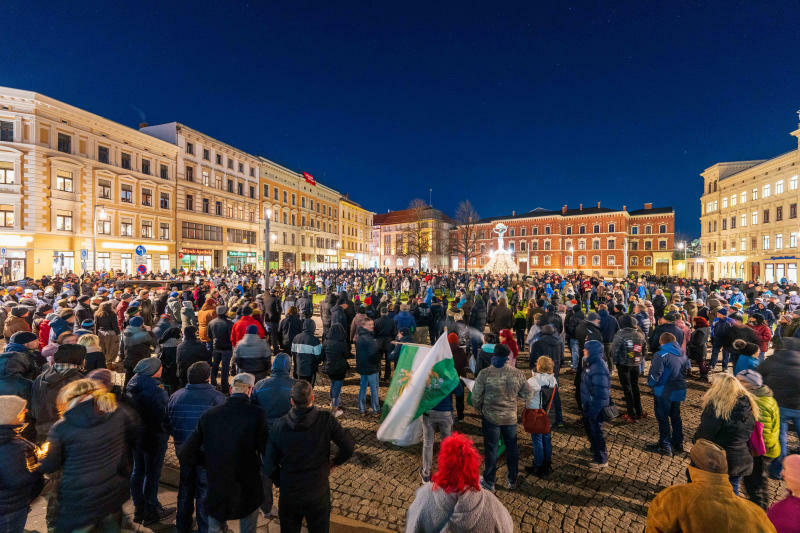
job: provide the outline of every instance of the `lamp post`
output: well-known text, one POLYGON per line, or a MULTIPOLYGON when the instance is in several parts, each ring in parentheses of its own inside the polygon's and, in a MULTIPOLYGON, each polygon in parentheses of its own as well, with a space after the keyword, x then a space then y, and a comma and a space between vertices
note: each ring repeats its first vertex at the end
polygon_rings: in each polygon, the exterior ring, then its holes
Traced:
POLYGON ((571 265, 573 272, 575 271, 574 258, 574 248, 571 244, 569 250, 571 254, 571 265))
POLYGON ((270 246, 270 224, 272 211, 268 206, 265 210, 265 231, 264 235, 265 241, 265 259, 264 290, 265 294, 268 289, 270 270, 269 266, 270 246))
POLYGON ((106 213, 102 206, 102 205, 97 204, 93 206, 93 263, 92 267, 95 272, 97 271, 97 252, 96 248, 97 234, 97 222, 98 218, 97 213, 98 208, 102 209, 101 210, 99 220, 106 220, 106 213))
POLYGON ((682 241, 678 243, 678 249, 680 250, 682 249, 684 253, 684 260, 683 264, 684 268, 684 277, 686 276, 687 270, 687 262, 686 264, 687 256, 687 245, 686 241, 682 241))

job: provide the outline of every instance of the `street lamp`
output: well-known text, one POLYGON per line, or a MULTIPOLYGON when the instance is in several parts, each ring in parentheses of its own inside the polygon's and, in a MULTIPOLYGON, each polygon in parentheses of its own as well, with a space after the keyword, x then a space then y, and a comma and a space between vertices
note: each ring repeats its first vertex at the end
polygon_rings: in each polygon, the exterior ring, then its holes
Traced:
POLYGON ((574 258, 574 248, 571 244, 569 250, 571 254, 571 264, 573 272, 575 271, 574 258))
POLYGON ((683 241, 678 243, 678 249, 680 250, 682 249, 684 253, 684 272, 686 272, 687 249, 687 245, 686 241, 683 241))
POLYGON ((269 273, 270 271, 269 266, 270 244, 270 220, 272 215, 272 211, 268 206, 265 210, 265 258, 264 256, 265 263, 264 286, 264 293, 269 289, 269 273))
POLYGON ((96 248, 97 234, 97 227, 98 215, 97 211, 100 207, 99 220, 105 220, 107 216, 106 212, 102 205, 97 204, 93 206, 93 267, 92 267, 94 271, 97 271, 97 252, 96 248))

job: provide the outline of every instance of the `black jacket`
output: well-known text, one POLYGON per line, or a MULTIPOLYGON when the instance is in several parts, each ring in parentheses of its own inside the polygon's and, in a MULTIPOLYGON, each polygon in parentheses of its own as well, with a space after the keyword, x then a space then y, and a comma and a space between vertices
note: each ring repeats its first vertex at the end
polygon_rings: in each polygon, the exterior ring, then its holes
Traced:
POLYGON ((667 322, 668 323, 660 324, 653 329, 648 342, 650 352, 654 354, 660 350, 660 345, 659 341, 660 335, 666 332, 671 333, 676 337, 676 343, 679 347, 683 345, 684 333, 678 326, 673 323, 667 322))
POLYGON ((323 328, 329 328, 331 325, 331 310, 336 304, 337 299, 336 295, 332 294, 328 294, 325 298, 320 305, 320 314, 323 328))
POLYGON ((0 425, 0 515, 7 515, 28 507, 32 501, 36 499, 44 486, 43 477, 39 472, 30 472, 27 467, 28 459, 35 463, 35 445, 18 435, 17 426, 0 425))
POLYGON ((336 305, 331 308, 330 313, 330 325, 336 324, 340 324, 344 329, 347 333, 349 330, 349 321, 345 310, 341 305, 336 305))
POLYGON ((278 298, 269 294, 263 297, 262 302, 264 313, 265 322, 276 324, 280 322, 281 316, 281 305, 278 298))
POLYGON ((205 506, 209 515, 220 521, 240 519, 255 511, 263 502, 264 498, 260 474, 261 468, 261 455, 265 451, 268 438, 266 415, 260 406, 250 403, 249 397, 243 394, 232 394, 224 404, 211 408, 202 415, 194 432, 178 453, 181 464, 191 465, 204 464, 207 472, 208 482, 208 493, 205 506))
POLYGON ((280 498, 295 503, 299 501, 317 503, 325 497, 329 490, 329 477, 331 464, 340 466, 354 454, 354 441, 329 411, 321 411, 313 407, 293 407, 287 415, 279 420, 272 429, 264 460, 264 470, 280 489, 280 498), (337 445, 338 450, 335 456, 331 459, 331 441, 337 445))
POLYGON ((393 318, 387 314, 380 317, 374 321, 374 335, 376 339, 395 339, 397 335, 397 325, 393 318))
POLYGON ((316 374, 318 365, 322 360, 322 347, 320 342, 314 334, 316 325, 312 319, 305 319, 303 322, 303 331, 295 336, 292 341, 291 350, 293 356, 297 367, 296 371, 298 376, 309 377, 316 374))
POLYGON ((28 402, 28 408, 30 408, 32 381, 25 376, 30 374, 32 362, 26 354, 19 352, 5 352, 0 355, 0 396, 5 395, 11 395, 20 397, 24 399, 28 402))
POLYGON ((690 360, 697 362, 701 362, 706 358, 707 350, 707 344, 710 334, 710 327, 701 327, 695 329, 692 333, 689 341, 687 345, 687 354, 690 360))
POLYGON ((136 440, 136 424, 126 410, 119 408, 109 413, 97 411, 94 400, 79 403, 65 413, 63 419, 53 425, 48 436, 49 446, 48 453, 38 468, 39 472, 50 473, 62 470, 62 475, 58 490, 59 505, 56 531, 69 531, 93 524, 109 514, 119 511, 124 503, 130 496, 130 469, 129 452, 136 440))
POLYGON ((755 426, 755 420, 750 402, 746 397, 740 397, 734 406, 729 419, 726 421, 716 417, 712 405, 707 406, 702 412, 699 426, 694 436, 694 440, 701 439, 707 439, 717 444, 725 450, 728 464, 728 475, 733 476, 748 475, 752 472, 753 464, 753 459, 748 446, 748 440, 755 426))
POLYGON ((231 331, 233 327, 233 322, 226 317, 218 316, 209 322, 207 334, 212 344, 212 349, 217 350, 232 350, 231 335, 231 331))
POLYGON ((530 369, 536 370, 536 363, 539 357, 546 356, 552 359, 556 369, 560 368, 562 362, 564 350, 564 345, 560 337, 556 335, 541 335, 537 341, 532 346, 530 360, 530 369))
POLYGON ((69 383, 83 378, 81 371, 74 368, 67 369, 63 372, 57 372, 52 366, 48 366, 33 382, 31 393, 30 413, 36 424, 37 440, 44 440, 53 424, 60 418, 56 405, 56 399, 61 388, 69 383))
POLYGON ((511 329, 513 325, 513 313, 504 300, 501 300, 492 310, 489 317, 489 321, 491 325, 490 328, 493 333, 498 334, 501 329, 511 329))
POLYGON ((194 335, 187 337, 185 332, 185 339, 178 345, 176 354, 177 362, 177 371, 179 386, 184 387, 188 382, 188 368, 196 362, 204 361, 211 364, 211 354, 203 343, 197 339, 194 335))
POLYGON ((156 450, 161 442, 161 438, 167 436, 167 429, 169 424, 167 411, 168 401, 168 394, 158 379, 140 374, 135 374, 128 383, 125 389, 126 397, 140 418, 141 423, 139 436, 141 446, 147 450, 156 450))
POLYGON ((361 327, 358 331, 355 344, 356 346, 356 370, 359 374, 364 375, 377 374, 380 370, 380 366, 381 358, 377 348, 377 343, 371 332, 365 328, 361 327))
POLYGON ((796 410, 800 410, 800 390, 798 386, 800 382, 800 351, 782 349, 776 351, 755 369, 763 376, 764 384, 770 387, 776 400, 780 407, 796 410))
POLYGON ((343 328, 338 324, 331 326, 326 340, 323 345, 323 356, 325 361, 324 370, 331 380, 343 380, 349 367, 347 359, 350 353, 349 347, 346 341, 346 335, 343 328))
POLYGON ((291 348, 291 344, 296 335, 302 332, 302 322, 298 315, 288 315, 279 323, 279 331, 280 345, 283 350, 288 352, 291 348))

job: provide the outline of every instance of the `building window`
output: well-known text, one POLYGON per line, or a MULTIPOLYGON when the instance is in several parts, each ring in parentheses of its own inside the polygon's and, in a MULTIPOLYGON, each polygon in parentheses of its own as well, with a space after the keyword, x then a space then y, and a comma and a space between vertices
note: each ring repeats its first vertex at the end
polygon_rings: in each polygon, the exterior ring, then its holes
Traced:
POLYGON ((634 240, 630 242, 630 249, 633 251, 637 251, 639 242, 634 240))
POLYGON ((109 271, 111 267, 110 258, 110 252, 97 252, 97 263, 96 270, 103 271, 109 271))
POLYGON ((237 186, 237 194, 241 196, 244 194, 243 191, 243 183, 238 183, 237 186))
POLYGON ((631 227, 631 234, 633 235, 637 235, 638 233, 638 226, 635 226, 635 225, 631 227))
POLYGON ((67 134, 63 133, 58 133, 57 142, 57 150, 64 153, 71 153, 71 136, 67 134))
POLYGON ((159 228, 159 239, 162 240, 169 240, 170 238, 170 225, 167 223, 160 223, 159 228))
POLYGON ((765 209, 764 208, 763 213, 762 223, 766 223, 765 224, 770 222, 770 213, 769 209, 765 209))
POLYGON ((160 164, 160 177, 163 179, 169 179, 168 166, 164 164, 160 164))
POLYGON ((234 162, 232 159, 228 158, 227 163, 227 168, 229 169, 233 169, 234 167, 234 162))
POLYGON ((789 187, 790 190, 797 190, 798 188, 798 176, 795 175, 790 178, 790 182, 789 187))
POLYGON ((765 199, 769 197, 771 193, 770 192, 771 187, 770 184, 764 184, 762 188, 762 199, 765 199))
POLYGON ((768 250, 770 245, 770 236, 768 235, 764 235, 762 239, 763 239, 762 244, 762 249, 764 250, 768 250))
POLYGON ((727 218, 723 218, 722 221, 722 230, 726 230, 727 228, 727 218))
POLYGON ((234 188, 233 181, 229 179, 228 181, 227 179, 227 192, 232 193, 234 192, 234 188))
POLYGON ((753 225, 756 225, 758 222, 758 214, 755 210, 753 213, 752 211, 752 217, 751 221, 753 225))
POLYGON ((667 233, 667 228, 666 224, 663 224, 659 225, 659 233, 663 234, 666 233, 667 233))
POLYGON ((584 239, 580 239, 578 242, 578 249, 581 250, 585 250, 586 248, 586 240, 584 239))
POLYGON ((215 214, 218 216, 222 216, 222 202, 220 201, 216 201, 215 204, 215 214))
POLYGON ((210 161, 210 154, 208 149, 203 149, 203 159, 208 161, 209 159, 210 161))
POLYGON ((607 257, 607 265, 611 266, 615 265, 615 257, 614 255, 610 255, 608 256, 607 257))
POLYGON ((741 245, 740 250, 741 251, 746 251, 746 238, 741 238, 740 245, 741 245))
POLYGON ((210 213, 210 203, 209 199, 203 197, 202 202, 202 212, 207 214, 210 213))
POLYGON ((783 217, 783 207, 781 206, 777 206, 776 209, 776 216, 775 218, 776 222, 781 221, 782 221, 783 217))
POLYGON ((73 176, 71 172, 62 171, 58 171, 57 176, 57 182, 56 184, 57 190, 64 192, 74 192, 73 180, 73 176))
POLYGON ((9 205, 0 205, 0 227, 13 227, 15 223, 15 215, 13 206, 9 205))
POLYGON ((142 189, 142 205, 144 206, 151 207, 152 205, 152 191, 148 189, 142 189))
POLYGON ((534 226, 533 228, 532 226, 532 235, 538 235, 539 233, 538 229, 539 230, 538 226, 534 226))
POLYGON ((782 194, 784 191, 784 182, 783 180, 779 180, 775 185, 775 194, 782 194))
POLYGON ((638 258, 634 256, 630 258, 630 262, 631 266, 637 266, 638 264, 638 258))
POLYGON ((187 166, 185 170, 185 176, 187 181, 192 182, 194 181, 194 167, 190 166, 187 166))
POLYGON ((599 266, 600 264, 600 256, 598 255, 593 255, 592 258, 592 266, 599 266))
POLYGON ((131 155, 128 153, 122 152, 121 155, 121 168, 130 170, 131 168, 131 155))
POLYGON ((599 233, 600 231, 600 225, 598 224, 594 224, 593 227, 593 233, 599 233))
POLYGON ((0 141, 5 142, 13 142, 13 122, 5 121, 0 121, 0 141))
POLYGON ((722 208, 724 209, 728 207, 728 202, 727 197, 724 197, 722 200, 722 208))
POLYGON ((250 167, 249 169, 249 173, 251 177, 255 177, 255 171, 254 167, 250 167))
POLYGON ((667 241, 665 240, 659 240, 658 243, 658 249, 663 251, 667 249, 667 241))
POLYGON ((744 213, 742 213, 740 219, 740 226, 742 227, 746 227, 747 223, 747 215, 744 213))
POLYGON ((0 185, 10 185, 15 183, 15 174, 13 164, 8 162, 0 162, 0 185))
POLYGON ((736 206, 737 202, 737 195, 735 194, 730 197, 730 203, 731 207, 732 207, 736 206))
POLYGON ((106 180, 99 180, 98 185, 98 198, 110 200, 111 198, 111 183, 106 180))
POLYGON ((194 153, 194 148, 193 143, 186 142, 186 150, 187 154, 193 155, 194 153))
POLYGON ((593 239, 592 242, 592 249, 595 250, 599 250, 600 248, 600 239, 593 239))
POLYGON ((169 209, 169 194, 164 192, 160 192, 160 208, 165 209, 169 209))
POLYGON ((790 236, 789 247, 794 248, 798 247, 797 246, 797 233, 792 232, 794 233, 790 233, 790 236))
POLYGON ((644 265, 647 266, 651 266, 652 262, 652 258, 649 256, 648 256, 644 258, 644 265))
POLYGON ((152 226, 152 221, 142 221, 141 232, 141 237, 149 239, 153 237, 152 226))
POLYGON ((131 220, 123 220, 120 225, 120 235, 125 236, 132 237, 132 229, 133 225, 131 220))
POLYGON ((111 235, 111 221, 107 219, 99 219, 95 222, 97 222, 97 233, 103 235, 111 235))
POLYGON ((98 146, 98 161, 102 163, 108 164, 110 159, 109 154, 109 148, 104 146, 98 146))
POLYGON ((783 235, 781 234, 776 234, 775 245, 775 249, 781 249, 783 246, 783 235))
POLYGON ((221 166, 223 162, 222 161, 222 155, 220 154, 216 154, 216 159, 215 157, 216 163, 216 164, 221 166))
POLYGON ((615 231, 615 224, 613 223, 609 223, 608 226, 608 232, 610 233, 614 233, 615 231))
POLYGON ((607 248, 610 249, 615 249, 615 239, 608 239, 607 242, 607 248))
POLYGON ((526 243, 525 241, 521 241, 520 244, 520 251, 526 251, 526 243))
POLYGON ((296 194, 293 193, 291 197, 292 201, 291 202, 292 205, 296 205, 296 194))
POLYGON ((182 237, 189 239, 222 242, 222 227, 182 221, 182 237))
POLYGON ((644 241, 644 249, 648 251, 651 250, 652 250, 652 241, 648 240, 644 241))
POLYGON ((537 251, 538 249, 538 241, 534 241, 531 241, 531 250, 533 251, 537 251))
POLYGON ((148 175, 150 175, 151 172, 150 161, 146 159, 142 159, 142 173, 148 175))
POLYGON ((185 200, 186 205, 185 208, 190 211, 194 210, 193 197, 192 195, 186 195, 186 202, 185 200))
POLYGON ((249 197, 252 199, 256 198, 255 197, 255 188, 254 186, 250 186, 249 189, 249 197))
POLYGON ((758 190, 757 188, 753 188, 752 190, 752 194, 751 198, 754 202, 755 201, 758 199, 758 190))
POLYGON ((551 242, 549 239, 544 241, 544 250, 550 250, 551 248, 551 242))
POLYGON ((278 187, 274 187, 273 194, 274 201, 278 201, 279 199, 279 191, 278 187))
POLYGON ((792 219, 797 218, 797 203, 791 203, 789 207, 789 218, 792 219))
POLYGON ((747 195, 746 191, 742 191, 740 194, 740 203, 745 204, 747 200, 747 195))
POLYGON ((571 226, 567 226, 565 232, 566 235, 571 235, 572 233, 572 228, 571 226))
POLYGON ((132 203, 132 185, 122 184, 121 187, 121 192, 120 201, 126 203, 132 203))

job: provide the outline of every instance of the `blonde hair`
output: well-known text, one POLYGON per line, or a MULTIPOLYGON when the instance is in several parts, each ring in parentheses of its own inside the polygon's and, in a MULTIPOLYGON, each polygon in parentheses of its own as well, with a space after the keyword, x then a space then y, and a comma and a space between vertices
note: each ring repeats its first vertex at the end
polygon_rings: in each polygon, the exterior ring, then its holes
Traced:
POLYGON ((737 378, 730 374, 719 374, 713 381, 712 385, 702 398, 701 405, 703 409, 710 407, 713 409, 716 417, 726 421, 730 419, 731 414, 734 407, 740 397, 747 397, 753 411, 753 415, 756 420, 759 418, 759 409, 754 397, 746 389, 737 378))
POLYGON ((77 344, 87 347, 92 346, 99 346, 100 345, 98 336, 93 334, 85 334, 78 337, 77 344))
POLYGON ((56 401, 56 405, 59 412, 62 416, 67 411, 79 403, 91 397, 94 399, 96 408, 99 412, 108 413, 113 412, 116 408, 116 398, 114 394, 107 392, 103 386, 92 379, 84 378, 72 382, 64 386, 59 392, 56 401))
POLYGON ((554 362, 550 357, 542 356, 537 359, 536 368, 537 372, 551 374, 554 370, 554 362))

